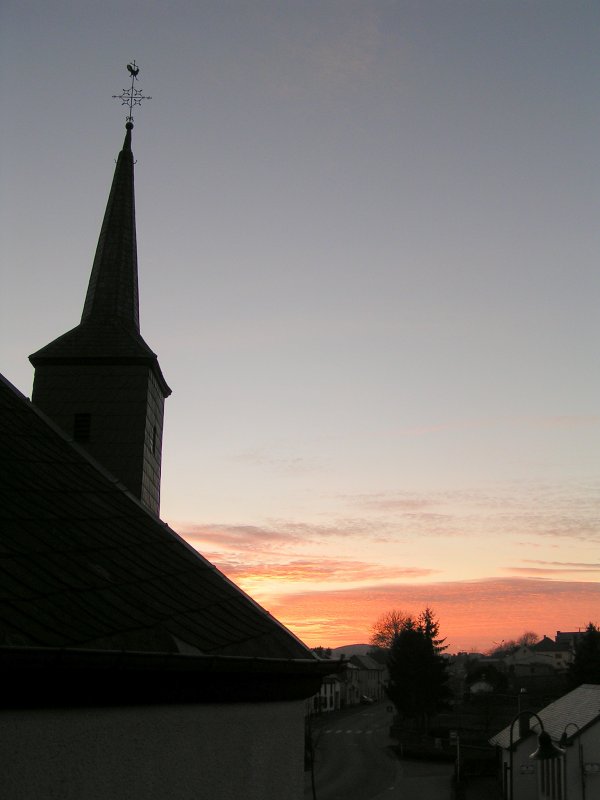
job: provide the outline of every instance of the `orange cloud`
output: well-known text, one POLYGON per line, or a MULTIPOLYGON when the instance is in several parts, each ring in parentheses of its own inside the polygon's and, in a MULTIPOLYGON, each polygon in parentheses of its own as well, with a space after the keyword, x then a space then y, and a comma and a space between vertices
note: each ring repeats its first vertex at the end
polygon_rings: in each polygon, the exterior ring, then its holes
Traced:
POLYGON ((178 528, 180 535, 195 547, 202 549, 206 544, 219 550, 232 551, 280 550, 282 548, 289 548, 298 544, 305 543, 305 539, 298 535, 284 530, 247 525, 183 525, 178 528))
POLYGON ((547 561, 530 559, 524 559, 522 563, 528 566, 513 566, 503 568, 507 571, 518 574, 523 574, 545 576, 573 575, 585 573, 595 573, 600 572, 600 563, 547 561))
POLYGON ((293 560, 284 564, 272 564, 252 565, 229 563, 217 563, 218 568, 230 578, 243 586, 245 581, 270 580, 300 582, 361 582, 377 580, 421 578, 433 575, 436 570, 414 567, 388 567, 361 561, 327 559, 323 558, 317 560, 301 559, 293 560))
POLYGON ((382 612, 395 608, 417 615, 427 604, 433 608, 440 621, 442 635, 446 637, 451 652, 462 650, 488 650, 494 641, 515 638, 526 630, 535 630, 540 635, 554 635, 556 630, 577 630, 600 616, 600 585, 595 582, 556 581, 530 578, 499 578, 491 579, 410 585, 402 584, 333 591, 302 592, 263 598, 262 602, 273 614, 310 645, 335 646, 359 642, 368 642, 372 624, 382 612))

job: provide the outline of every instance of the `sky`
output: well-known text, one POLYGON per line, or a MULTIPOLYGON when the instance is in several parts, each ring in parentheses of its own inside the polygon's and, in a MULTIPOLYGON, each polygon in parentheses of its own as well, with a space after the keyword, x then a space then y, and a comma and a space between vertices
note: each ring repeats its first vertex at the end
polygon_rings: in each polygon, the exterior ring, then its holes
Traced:
POLYGON ((156 353, 173 393, 166 405, 161 517, 311 647, 367 642, 378 615, 393 608, 417 615, 426 605, 435 611, 450 651, 489 649, 528 630, 546 636, 600 622, 600 278, 600 3, 577 0, 139 0, 3 0, 0 12, 0 253, 0 371, 29 397, 34 373, 26 356, 78 324, 116 157, 122 143, 126 110, 114 97, 130 85, 125 65, 135 59, 145 102, 135 110, 136 204, 142 335, 156 353))

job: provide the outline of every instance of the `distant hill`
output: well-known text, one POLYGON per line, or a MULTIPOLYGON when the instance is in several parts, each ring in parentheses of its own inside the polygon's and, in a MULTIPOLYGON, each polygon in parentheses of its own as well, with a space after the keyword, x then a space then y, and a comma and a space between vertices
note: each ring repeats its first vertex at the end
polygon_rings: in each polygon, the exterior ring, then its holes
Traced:
POLYGON ((343 655, 344 657, 349 658, 354 655, 364 655, 374 648, 370 644, 351 644, 348 645, 332 648, 332 658, 339 658, 343 655))

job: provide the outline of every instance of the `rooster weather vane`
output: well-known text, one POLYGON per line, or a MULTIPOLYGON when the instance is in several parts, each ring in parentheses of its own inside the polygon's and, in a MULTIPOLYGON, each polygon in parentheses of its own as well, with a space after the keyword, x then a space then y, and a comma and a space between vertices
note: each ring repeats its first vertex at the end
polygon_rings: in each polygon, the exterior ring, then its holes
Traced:
POLYGON ((142 95, 142 90, 134 88, 134 84, 138 79, 139 68, 134 60, 126 66, 131 78, 131 85, 129 89, 124 89, 120 95, 114 95, 111 97, 122 100, 122 105, 129 106, 129 114, 126 118, 126 127, 130 125, 133 127, 133 117, 132 112, 134 106, 141 105, 142 100, 148 100, 153 98, 142 95))

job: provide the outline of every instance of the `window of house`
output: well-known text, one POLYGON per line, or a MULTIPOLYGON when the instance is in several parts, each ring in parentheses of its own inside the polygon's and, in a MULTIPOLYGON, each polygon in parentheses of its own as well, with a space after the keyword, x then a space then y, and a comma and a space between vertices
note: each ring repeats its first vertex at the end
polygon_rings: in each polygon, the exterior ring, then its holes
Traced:
POLYGON ((91 429, 91 414, 87 413, 74 413, 73 428, 73 437, 75 441, 82 442, 90 441, 91 429))

